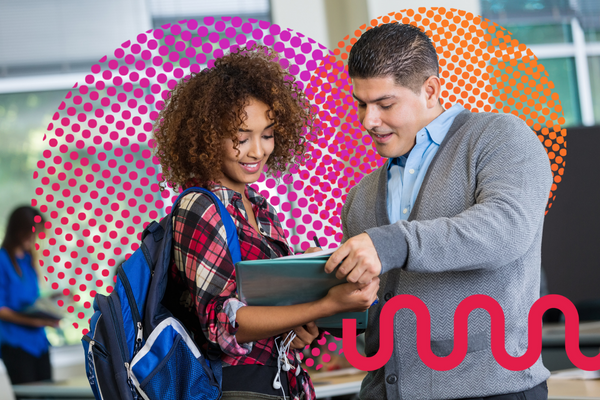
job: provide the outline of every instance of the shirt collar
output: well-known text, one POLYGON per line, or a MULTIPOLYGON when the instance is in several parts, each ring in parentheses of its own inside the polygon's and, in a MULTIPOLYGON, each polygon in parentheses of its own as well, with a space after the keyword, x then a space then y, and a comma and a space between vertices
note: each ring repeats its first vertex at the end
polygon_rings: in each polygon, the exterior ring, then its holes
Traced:
POLYGON ((464 107, 459 103, 455 103, 452 107, 445 111, 428 124, 424 129, 426 129, 430 136, 432 141, 439 145, 440 145, 449 130, 456 115, 463 111, 464 107))
MULTIPOLYGON (((232 204, 236 200, 242 200, 241 194, 238 192, 221 185, 215 184, 212 189, 212 192, 225 204, 232 204)), ((261 208, 265 208, 266 204, 266 199, 255 190, 249 185, 245 185, 245 194, 252 204, 260 207, 261 208)))
MULTIPOLYGON (((283 228, 279 224, 275 224, 274 218, 277 218, 276 211, 270 206, 265 197, 258 192, 250 185, 245 185, 245 194, 253 205, 259 208, 255 216, 259 227, 265 228, 263 235, 269 237, 282 243, 289 248, 283 228)), ((225 205, 230 205, 236 208, 235 202, 242 201, 240 193, 226 187, 215 184, 212 190, 215 195, 220 198, 225 205)))

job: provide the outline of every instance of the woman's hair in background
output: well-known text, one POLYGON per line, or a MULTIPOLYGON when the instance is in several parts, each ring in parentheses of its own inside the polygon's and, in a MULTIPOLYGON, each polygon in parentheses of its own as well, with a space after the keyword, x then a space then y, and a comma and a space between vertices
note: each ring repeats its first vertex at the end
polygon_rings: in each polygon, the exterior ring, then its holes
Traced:
MULTIPOLYGON (((15 208, 9 217, 4 238, 1 247, 6 250, 16 270, 20 272, 16 259, 15 254, 16 249, 19 247, 34 234, 33 229, 36 225, 40 226, 44 223, 44 219, 41 213, 36 208, 26 205, 15 208), (40 217, 39 222, 34 221, 36 216, 40 217)), ((31 249, 25 249, 29 253, 31 249)))
POLYGON ((303 92, 297 84, 295 77, 280 66, 278 54, 268 47, 256 45, 250 48, 242 48, 214 61, 214 67, 205 69, 182 79, 172 91, 154 126, 156 145, 156 154, 162 166, 162 181, 170 184, 174 187, 184 187, 193 179, 195 184, 209 188, 221 172, 223 150, 222 139, 231 138, 236 149, 239 145, 237 133, 240 126, 247 117, 244 110, 252 98, 267 104, 274 122, 274 133, 275 147, 266 164, 270 174, 287 171, 291 163, 300 163, 304 161, 306 135, 312 134, 314 117, 311 107, 303 92))

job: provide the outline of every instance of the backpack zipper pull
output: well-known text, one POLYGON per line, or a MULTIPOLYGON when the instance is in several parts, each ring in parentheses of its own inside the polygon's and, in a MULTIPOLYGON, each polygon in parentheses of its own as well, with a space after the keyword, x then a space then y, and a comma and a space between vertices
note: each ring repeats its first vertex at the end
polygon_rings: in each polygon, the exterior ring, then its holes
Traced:
POLYGON ((141 344, 141 343, 143 339, 143 329, 142 324, 141 322, 137 322, 137 332, 136 341, 141 344))
POLYGON ((132 379, 132 376, 133 374, 131 370, 130 365, 128 362, 125 362, 124 365, 126 369, 128 378, 129 381, 130 379, 133 383, 132 379))

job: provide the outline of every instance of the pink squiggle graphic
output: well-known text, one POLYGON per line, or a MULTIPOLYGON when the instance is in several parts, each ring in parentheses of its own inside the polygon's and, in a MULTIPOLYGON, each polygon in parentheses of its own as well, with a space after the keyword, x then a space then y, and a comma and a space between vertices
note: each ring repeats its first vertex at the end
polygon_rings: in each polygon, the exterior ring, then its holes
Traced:
POLYGON ((383 307, 380 316, 380 349, 373 357, 365 357, 358 353, 356 346, 356 320, 343 320, 343 345, 347 360, 355 367, 365 371, 372 371, 383 367, 391 357, 394 346, 393 330, 394 316, 399 309, 410 308, 417 317, 417 351, 422 361, 431 369, 442 371, 453 369, 461 363, 466 355, 468 342, 468 315, 477 308, 485 309, 490 315, 491 325, 491 347, 493 356, 502 367, 513 371, 524 370, 532 366, 540 357, 542 342, 542 326, 541 321, 543 313, 549 309, 554 308, 561 310, 565 316, 565 341, 566 353, 575 366, 581 369, 591 371, 600 369, 600 354, 593 357, 584 356, 579 349, 579 317, 576 309, 572 302, 563 296, 557 295, 547 295, 537 300, 531 308, 528 317, 528 349, 522 356, 513 357, 507 353, 505 347, 505 321, 503 309, 493 298, 485 295, 472 295, 462 301, 456 309, 454 320, 454 347, 452 353, 445 357, 436 356, 431 350, 431 323, 429 310, 423 301, 413 295, 398 295, 389 300, 383 307))

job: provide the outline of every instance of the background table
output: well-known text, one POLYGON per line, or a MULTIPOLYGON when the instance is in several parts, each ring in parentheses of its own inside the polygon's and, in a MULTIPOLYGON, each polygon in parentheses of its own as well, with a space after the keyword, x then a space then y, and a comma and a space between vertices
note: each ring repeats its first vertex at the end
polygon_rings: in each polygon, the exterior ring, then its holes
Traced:
MULTIPOLYGON (((544 324, 542 331, 542 357, 544 365, 551 371, 562 370, 575 367, 568 357, 565 350, 565 331, 564 324, 544 324)), ((579 337, 579 344, 581 353, 586 356, 596 356, 600 350, 600 321, 582 322, 579 325, 580 330, 579 337)))
POLYGON ((549 396, 549 400, 583 400, 600 399, 600 379, 590 380, 579 380, 557 379, 552 377, 548 380, 549 396))
MULTIPOLYGON (((53 399, 86 400, 94 399, 93 395, 86 378, 80 377, 61 382, 47 383, 36 383, 12 386, 17 399, 53 399)), ((358 393, 362 381, 367 373, 353 368, 329 372, 312 373, 311 377, 313 381, 318 400, 338 396, 358 393)), ((549 394, 549 400, 600 400, 600 379, 592 380, 575 380, 557 379, 552 377, 548 380, 549 394)))
POLYGON ((83 400, 95 399, 86 377, 79 377, 75 378, 56 382, 38 382, 11 386, 17 399, 26 399, 30 400, 37 399, 56 399, 83 400))

